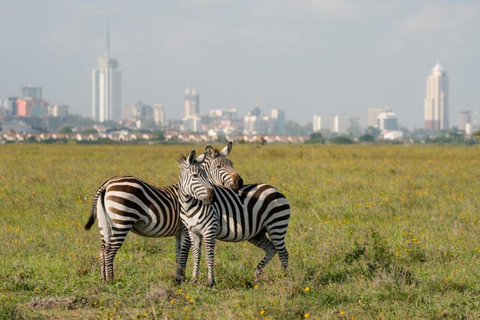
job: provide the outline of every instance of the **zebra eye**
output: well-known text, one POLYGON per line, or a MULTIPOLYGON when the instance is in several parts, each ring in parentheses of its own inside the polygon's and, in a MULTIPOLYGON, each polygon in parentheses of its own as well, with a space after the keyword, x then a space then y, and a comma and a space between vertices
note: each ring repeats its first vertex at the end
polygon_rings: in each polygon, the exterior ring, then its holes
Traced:
POLYGON ((199 174, 195 173, 191 175, 196 178, 199 176, 197 175, 199 174))
POLYGON ((221 168, 221 165, 219 165, 215 166, 219 169, 221 168))

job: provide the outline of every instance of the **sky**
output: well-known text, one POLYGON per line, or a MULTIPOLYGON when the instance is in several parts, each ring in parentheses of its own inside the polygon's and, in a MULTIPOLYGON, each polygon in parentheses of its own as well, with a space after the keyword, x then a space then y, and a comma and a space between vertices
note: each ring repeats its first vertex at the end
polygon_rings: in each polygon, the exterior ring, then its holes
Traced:
POLYGON ((269 114, 271 109, 284 109, 287 119, 304 125, 312 121, 312 115, 329 116, 336 113, 358 116, 366 121, 368 107, 389 104, 397 115, 401 124, 411 129, 423 127, 423 102, 426 90, 426 79, 437 61, 447 70, 450 86, 450 125, 458 126, 458 112, 474 109, 475 104, 480 105, 480 1, 421 1, 273 0, 184 0, 170 1, 142 0, 136 1, 0 0, 0 97, 17 96, 21 86, 42 86, 44 99, 52 103, 69 104, 71 113, 91 116, 92 69, 96 67, 98 57, 106 54, 106 28, 109 23, 111 36, 111 56, 117 59, 122 73, 122 105, 130 105, 140 99, 147 104, 164 103, 167 118, 182 118, 184 90, 192 84, 200 92, 200 113, 207 113, 211 109, 237 108, 239 116, 243 117, 254 106, 254 92, 258 89, 262 113, 269 114))

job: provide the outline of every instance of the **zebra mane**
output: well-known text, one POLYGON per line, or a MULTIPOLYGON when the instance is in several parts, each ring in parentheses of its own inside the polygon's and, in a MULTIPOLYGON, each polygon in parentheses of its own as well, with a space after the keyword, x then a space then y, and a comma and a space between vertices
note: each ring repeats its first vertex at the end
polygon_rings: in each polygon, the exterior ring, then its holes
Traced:
POLYGON ((187 161, 187 156, 185 154, 181 154, 176 158, 177 162, 181 163, 185 161, 186 159, 187 161))
POLYGON ((217 148, 213 148, 213 153, 214 151, 213 158, 216 158, 220 156, 220 150, 217 148))

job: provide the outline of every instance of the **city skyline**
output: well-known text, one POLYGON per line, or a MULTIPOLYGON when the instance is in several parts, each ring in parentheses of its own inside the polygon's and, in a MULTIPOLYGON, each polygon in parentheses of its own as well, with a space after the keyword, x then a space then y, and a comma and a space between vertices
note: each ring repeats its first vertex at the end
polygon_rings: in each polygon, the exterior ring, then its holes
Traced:
MULTIPOLYGON (((286 1, 278 3, 265 0, 256 2, 204 1, 182 1, 174 3, 158 3, 146 1, 139 4, 117 3, 110 1, 95 3, 65 3, 58 5, 47 0, 41 3, 31 2, 23 24, 15 23, 11 14, 0 22, 3 58, 0 63, 0 97, 10 96, 27 84, 41 86, 52 103, 70 104, 70 112, 91 117, 91 78, 88 74, 99 56, 104 54, 104 33, 106 21, 110 21, 112 33, 112 49, 122 65, 123 105, 142 99, 148 104, 163 103, 167 118, 183 118, 183 90, 191 82, 202 93, 202 110, 235 108, 244 116, 254 105, 253 91, 258 88, 262 96, 261 110, 284 109, 288 119, 304 124, 310 122, 313 114, 329 115, 338 113, 364 116, 366 108, 384 105, 388 100, 402 124, 410 128, 422 128, 426 77, 435 61, 440 60, 449 73, 451 85, 450 110, 450 126, 458 124, 459 112, 473 108, 479 101, 480 80, 476 77, 479 67, 480 44, 475 41, 476 30, 480 29, 480 4, 470 1, 459 4, 453 1, 420 1, 414 5, 396 1, 386 4, 374 1, 342 1, 322 2, 286 1), (34 12, 42 12, 41 23, 34 12)), ((0 3, 0 10, 7 13, 19 11, 22 5, 15 2, 0 3)))

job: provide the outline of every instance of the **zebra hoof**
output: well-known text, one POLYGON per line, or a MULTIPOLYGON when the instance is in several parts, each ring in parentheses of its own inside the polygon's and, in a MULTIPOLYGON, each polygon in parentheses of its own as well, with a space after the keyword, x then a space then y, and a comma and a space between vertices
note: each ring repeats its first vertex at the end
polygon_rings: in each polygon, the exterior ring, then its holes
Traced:
POLYGON ((208 283, 208 286, 210 289, 213 288, 213 287, 215 283, 216 282, 212 281, 208 283))

